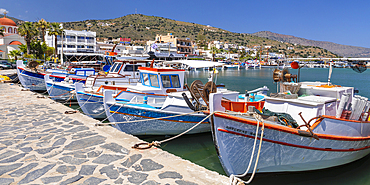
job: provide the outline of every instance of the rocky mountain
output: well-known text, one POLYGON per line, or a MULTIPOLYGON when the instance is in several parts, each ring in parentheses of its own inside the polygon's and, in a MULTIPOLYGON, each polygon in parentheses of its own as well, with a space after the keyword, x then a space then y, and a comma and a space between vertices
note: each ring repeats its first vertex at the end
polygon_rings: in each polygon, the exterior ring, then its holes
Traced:
POLYGON ((337 44, 332 42, 320 41, 310 40, 293 36, 289 35, 286 35, 275 33, 268 31, 260 31, 262 32, 257 32, 252 34, 252 35, 260 37, 262 37, 274 40, 279 41, 307 46, 314 46, 326 49, 327 50, 344 57, 370 57, 370 48, 359 47, 346 45, 337 44))

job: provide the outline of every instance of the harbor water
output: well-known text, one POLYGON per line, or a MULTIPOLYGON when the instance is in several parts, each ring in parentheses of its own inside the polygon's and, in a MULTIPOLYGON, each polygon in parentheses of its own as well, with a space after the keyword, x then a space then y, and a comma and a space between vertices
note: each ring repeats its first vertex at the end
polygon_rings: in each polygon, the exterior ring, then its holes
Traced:
MULTIPOLYGON (((284 173, 280 174, 257 175, 251 184, 267 184, 272 182, 275 184, 297 184, 301 185, 310 184, 370 184, 370 155, 352 163, 345 165, 328 169, 305 172, 284 173)), ((211 133, 186 135, 171 141, 162 144, 160 148, 206 168, 226 175, 222 168, 216 153, 212 139, 211 133)), ((255 70, 251 69, 247 70, 243 69, 239 70, 235 69, 219 70, 217 77, 217 84, 225 84, 226 88, 238 91, 245 94, 245 90, 252 90, 261 87, 265 85, 270 89, 268 93, 275 93, 277 88, 277 84, 273 83, 272 74, 273 68, 265 68, 255 70)), ((357 73, 351 69, 334 68, 331 78, 331 82, 336 85, 349 86, 353 86, 359 90, 359 94, 370 98, 370 89, 369 85, 370 73, 370 69, 362 73, 357 73)), ((328 68, 302 68, 300 72, 300 81, 328 81, 328 76, 329 72, 328 68)), ((191 71, 186 73, 187 77, 187 83, 190 85, 193 80, 199 79, 205 84, 209 75, 209 71, 191 71)), ((139 138, 149 142, 154 141, 160 141, 169 137, 167 136, 142 136, 139 138)), ((290 73, 297 74, 299 70, 290 69, 290 73)))

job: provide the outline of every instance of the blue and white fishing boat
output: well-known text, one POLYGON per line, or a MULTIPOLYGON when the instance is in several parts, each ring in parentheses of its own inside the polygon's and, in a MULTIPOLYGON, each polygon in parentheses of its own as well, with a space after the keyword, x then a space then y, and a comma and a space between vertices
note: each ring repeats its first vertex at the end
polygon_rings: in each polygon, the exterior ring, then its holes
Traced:
MULTIPOLYGON (((26 67, 23 62, 22 60, 17 60, 17 72, 19 80, 24 88, 31 89, 29 90, 36 91, 46 91, 46 88, 44 80, 44 76, 48 73, 50 74, 54 72, 54 73, 58 73, 61 77, 65 77, 68 72, 67 70, 53 69, 48 69, 44 70, 40 68, 38 68, 38 63, 35 61, 31 62, 32 68, 31 70, 30 66, 26 67)), ((64 80, 64 78, 55 78, 55 80, 60 81, 64 80)))
POLYGON ((108 74, 100 75, 94 75, 87 78, 85 83, 75 83, 75 87, 77 99, 79 105, 82 111, 87 115, 93 118, 102 119, 106 118, 103 102, 103 91, 108 89, 117 91, 128 86, 136 85, 136 84, 140 79, 138 68, 145 66, 148 61, 142 60, 125 60, 123 61, 117 60, 109 70, 108 74), (108 85, 115 86, 112 88, 108 87, 108 85))
MULTIPOLYGON (((353 87, 345 87, 334 85, 329 82, 303 82, 286 84, 295 89, 297 94, 281 94, 275 97, 266 97, 264 105, 259 105, 259 111, 249 107, 250 101, 238 106, 245 109, 233 109, 223 106, 222 93, 215 93, 210 95, 210 110, 204 113, 212 114, 211 121, 214 141, 218 155, 225 172, 230 175, 233 181, 238 177, 245 178, 253 177, 254 173, 288 172, 307 171, 327 168, 346 164, 362 158, 370 153, 370 123, 368 119, 368 112, 370 105, 368 98, 356 95, 353 87)), ((286 79, 291 74, 280 74, 277 79, 286 79)))
MULTIPOLYGON (((104 91, 104 104, 106 113, 109 120, 119 130, 132 135, 174 135, 183 132, 192 127, 206 117, 197 111, 201 106, 205 106, 207 100, 200 98, 202 93, 194 94, 185 89, 184 80, 185 69, 176 69, 169 67, 151 68, 153 67, 140 67, 141 82, 134 86, 130 86, 120 91, 116 94, 112 91, 104 91), (189 109, 190 100, 186 97, 194 97, 198 97, 198 106, 189 109)), ((191 85, 190 89, 197 88, 203 88, 202 92, 209 91, 214 92, 218 91, 224 93, 223 97, 236 101, 238 97, 239 92, 233 91, 229 91, 221 87, 217 88, 213 81, 204 85, 199 80, 191 85)), ((186 134, 202 133, 210 131, 210 126, 207 120, 186 134)))
POLYGON ((45 84, 50 98, 54 100, 76 100, 75 90, 75 86, 74 83, 78 82, 85 83, 88 76, 95 75, 95 69, 91 68, 73 68, 68 74, 64 76, 59 74, 52 73, 50 74, 46 74, 44 77, 45 84), (60 77, 61 78, 65 79, 63 81, 59 81, 60 77))

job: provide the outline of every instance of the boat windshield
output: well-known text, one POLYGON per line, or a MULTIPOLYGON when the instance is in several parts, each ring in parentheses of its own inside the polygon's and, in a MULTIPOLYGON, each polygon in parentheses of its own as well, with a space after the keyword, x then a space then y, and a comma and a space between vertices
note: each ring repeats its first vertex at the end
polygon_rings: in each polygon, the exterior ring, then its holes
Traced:
POLYGON ((180 86, 179 76, 177 75, 161 75, 162 83, 163 87, 166 88, 179 88, 180 86))
POLYGON ((151 74, 143 73, 142 76, 142 84, 146 86, 159 87, 158 76, 155 74, 151 74))
POLYGON ((114 73, 118 72, 122 65, 122 63, 113 63, 115 64, 111 67, 110 72, 114 73))

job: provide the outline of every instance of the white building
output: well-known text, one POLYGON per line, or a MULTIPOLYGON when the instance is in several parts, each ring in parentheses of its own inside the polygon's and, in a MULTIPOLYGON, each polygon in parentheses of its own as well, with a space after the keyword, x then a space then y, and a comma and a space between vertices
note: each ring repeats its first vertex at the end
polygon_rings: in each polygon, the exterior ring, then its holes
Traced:
POLYGON ((8 55, 10 51, 19 49, 18 46, 24 44, 25 44, 24 38, 19 35, 18 34, 18 27, 15 22, 8 18, 4 15, 4 17, 0 19, 0 29, 2 29, 4 34, 4 36, 0 36, 0 59, 9 59, 8 55))
MULTIPOLYGON (((86 31, 64 30, 63 39, 62 41, 61 36, 57 36, 57 42, 58 53, 59 55, 62 51, 62 42, 63 44, 63 53, 94 53, 96 50, 96 32, 86 31)), ((45 40, 46 44, 50 47, 55 47, 55 41, 54 36, 49 36, 47 31, 45 35, 45 40)))

